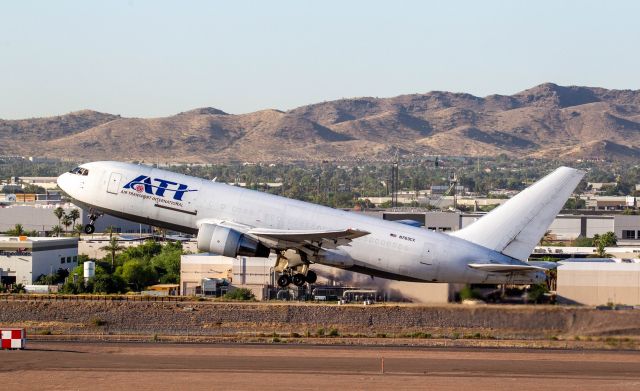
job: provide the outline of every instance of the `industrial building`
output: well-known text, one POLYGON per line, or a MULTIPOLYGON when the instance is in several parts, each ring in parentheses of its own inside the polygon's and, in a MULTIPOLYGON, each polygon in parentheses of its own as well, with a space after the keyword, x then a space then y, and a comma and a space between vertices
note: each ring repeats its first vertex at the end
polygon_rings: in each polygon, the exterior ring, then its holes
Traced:
MULTIPOLYGON (((567 214, 557 216, 549 227, 550 234, 557 240, 571 240, 581 237, 592 237, 596 234, 601 235, 610 231, 615 233, 620 245, 640 245, 640 215, 623 215, 619 214, 613 215, 587 214, 567 214)), ((445 232, 458 230, 467 226, 482 217, 484 213, 431 212, 415 211, 386 211, 364 212, 369 215, 387 220, 415 220, 428 229, 445 232)))
MULTIPOLYGON (((275 260, 274 254, 269 258, 261 258, 245 257, 231 258, 213 254, 201 253, 181 256, 181 265, 180 288, 182 295, 221 295, 228 289, 241 288, 246 288, 252 291, 258 300, 282 298, 277 292, 276 282, 278 275, 274 270, 275 260)), ((350 272, 322 265, 313 264, 312 268, 318 275, 318 286, 334 286, 341 289, 343 283, 351 289, 373 289, 379 291, 379 297, 393 301, 412 301, 424 303, 446 303, 453 300, 457 291, 462 287, 458 284, 434 283, 418 283, 395 281, 379 278, 373 279, 367 275, 350 272)), ((285 294, 289 297, 296 296, 298 292, 294 292, 297 288, 291 287, 285 294)))
MULTIPOLYGON (((76 206, 70 203, 52 202, 42 202, 34 201, 25 203, 19 202, 13 202, 0 205, 0 232, 6 231, 11 229, 17 224, 21 224, 26 231, 49 232, 54 226, 59 225, 59 221, 53 212, 57 207, 62 207, 67 214, 73 209, 79 209, 81 212, 81 217, 76 222, 76 224, 86 224, 89 220, 87 212, 76 206)), ((129 233, 151 233, 151 228, 147 225, 143 225, 108 215, 104 215, 96 221, 96 232, 102 232, 109 227, 114 227, 114 232, 129 233)))
POLYGON ((0 237, 0 279, 3 284, 10 284, 19 283, 25 285, 31 284, 41 275, 51 274, 62 268, 70 271, 77 266, 78 254, 78 238, 60 238, 22 237, 0 237))
POLYGON ((600 260, 594 262, 586 261, 577 262, 571 261, 561 262, 557 270, 557 295, 559 303, 596 306, 601 305, 640 305, 640 263, 604 261, 600 260))
POLYGON ((274 270, 275 260, 275 254, 268 258, 243 257, 231 258, 213 254, 202 253, 198 254, 182 255, 181 260, 180 287, 182 295, 189 295, 206 294, 206 291, 221 293, 216 288, 217 284, 223 281, 228 282, 229 289, 238 288, 246 288, 251 290, 259 301, 270 298, 270 288, 274 286, 276 278, 274 270))

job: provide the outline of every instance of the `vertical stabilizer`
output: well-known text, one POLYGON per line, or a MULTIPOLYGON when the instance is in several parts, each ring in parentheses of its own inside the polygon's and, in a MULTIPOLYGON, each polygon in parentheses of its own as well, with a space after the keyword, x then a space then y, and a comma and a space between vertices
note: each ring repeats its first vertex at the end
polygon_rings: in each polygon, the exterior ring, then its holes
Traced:
POLYGON ((551 173, 519 193, 502 205, 468 226, 451 234, 452 235, 500 252, 508 256, 521 260, 526 261, 535 247, 584 175, 583 171, 578 170, 567 167, 560 167, 551 173))

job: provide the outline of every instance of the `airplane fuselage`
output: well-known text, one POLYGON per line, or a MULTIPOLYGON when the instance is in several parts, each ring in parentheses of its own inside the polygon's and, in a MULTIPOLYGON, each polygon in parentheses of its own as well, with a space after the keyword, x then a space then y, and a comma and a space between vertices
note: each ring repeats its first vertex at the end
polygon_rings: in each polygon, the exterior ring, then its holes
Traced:
POLYGON ((404 281, 474 283, 528 283, 544 281, 544 272, 515 273, 495 273, 478 270, 468 267, 470 263, 512 262, 512 259, 498 252, 446 234, 375 218, 358 213, 344 211, 206 180, 146 166, 116 162, 95 162, 82 165, 88 174, 66 173, 59 177, 59 186, 81 206, 133 221, 187 233, 196 234, 201 223, 224 221, 250 227, 287 230, 318 229, 345 229, 352 228, 366 231, 370 233, 338 248, 352 258, 353 264, 348 270, 404 281))

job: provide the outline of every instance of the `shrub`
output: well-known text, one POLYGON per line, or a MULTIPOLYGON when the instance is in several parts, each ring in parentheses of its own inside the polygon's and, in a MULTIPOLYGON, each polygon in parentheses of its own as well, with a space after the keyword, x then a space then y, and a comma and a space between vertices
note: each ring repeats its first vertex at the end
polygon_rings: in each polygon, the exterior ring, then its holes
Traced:
POLYGON ((332 337, 336 337, 339 336, 339 333, 337 329, 335 328, 333 328, 329 331, 328 336, 332 337))
POLYGON ((106 325, 107 323, 106 321, 96 317, 97 318, 92 318, 90 322, 92 325, 98 327, 106 325))
POLYGON ((527 293, 527 297, 529 301, 536 303, 540 303, 545 301, 545 294, 549 292, 549 290, 546 283, 537 284, 531 285, 527 293))
POLYGON ((468 285, 467 285, 459 291, 459 296, 461 301, 473 299, 479 299, 480 297, 479 293, 468 285))
POLYGON ((241 301, 255 300, 255 296, 251 290, 246 288, 240 288, 229 291, 223 297, 228 300, 243 300, 241 301))

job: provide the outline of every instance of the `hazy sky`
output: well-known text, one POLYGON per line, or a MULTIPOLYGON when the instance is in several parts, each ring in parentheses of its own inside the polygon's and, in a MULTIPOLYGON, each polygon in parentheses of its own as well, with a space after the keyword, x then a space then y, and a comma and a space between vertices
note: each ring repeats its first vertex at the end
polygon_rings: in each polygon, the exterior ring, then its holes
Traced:
POLYGON ((305 104, 345 97, 370 96, 384 97, 435 90, 467 92, 482 96, 494 93, 510 94, 547 81, 565 85, 583 85, 625 89, 640 89, 640 1, 369 1, 137 1, 48 1, 0 0, 0 118, 10 119, 62 114, 86 108, 127 116, 163 116, 198 107, 212 106, 234 114, 268 108, 289 109, 305 104))

